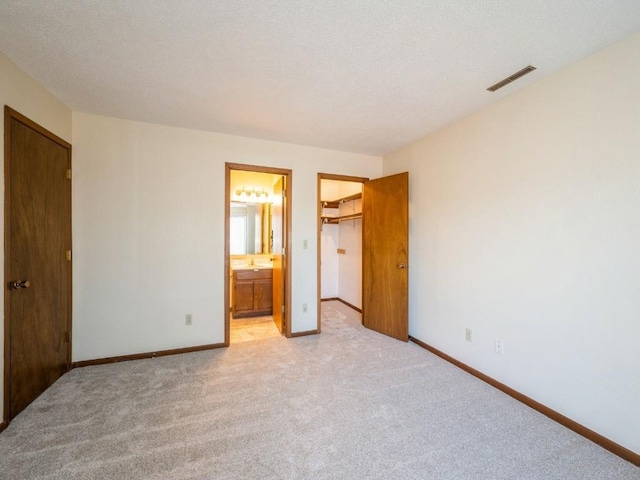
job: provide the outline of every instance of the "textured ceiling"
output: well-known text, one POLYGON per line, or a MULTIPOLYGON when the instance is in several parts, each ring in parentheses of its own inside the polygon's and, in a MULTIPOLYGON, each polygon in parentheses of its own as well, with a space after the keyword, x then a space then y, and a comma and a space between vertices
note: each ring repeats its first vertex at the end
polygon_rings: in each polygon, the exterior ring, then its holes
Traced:
POLYGON ((640 0, 453 0, 443 1, 375 0, 163 0, 73 0, 1 0, 0 5, 0 50, 74 110, 102 115, 376 155, 388 153, 529 84, 616 41, 640 31, 640 0), (539 69, 496 93, 486 92, 488 86, 531 63, 539 69))

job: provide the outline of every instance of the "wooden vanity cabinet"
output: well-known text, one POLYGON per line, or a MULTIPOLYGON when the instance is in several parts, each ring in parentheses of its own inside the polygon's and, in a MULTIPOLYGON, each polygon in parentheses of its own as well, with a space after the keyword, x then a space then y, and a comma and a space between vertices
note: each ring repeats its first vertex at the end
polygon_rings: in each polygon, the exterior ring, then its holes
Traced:
POLYGON ((273 289, 272 284, 272 269, 240 269, 233 272, 232 307, 232 313, 234 318, 238 318, 265 315, 272 315, 272 295, 273 289))

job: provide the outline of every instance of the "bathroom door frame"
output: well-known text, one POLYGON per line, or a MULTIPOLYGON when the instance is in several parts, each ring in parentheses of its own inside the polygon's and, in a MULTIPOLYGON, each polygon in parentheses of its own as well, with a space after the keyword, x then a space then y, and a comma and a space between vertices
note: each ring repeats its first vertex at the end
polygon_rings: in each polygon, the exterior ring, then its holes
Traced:
POLYGON ((284 297, 284 305, 283 320, 284 326, 283 333, 288 338, 292 338, 291 325, 291 265, 292 253, 291 242, 292 220, 292 170, 273 167, 231 163, 226 162, 225 167, 225 238, 224 243, 225 247, 224 276, 224 302, 225 336, 224 346, 230 346, 230 278, 231 273, 230 266, 230 212, 231 194, 230 181, 231 171, 245 171, 280 175, 285 178, 285 191, 286 201, 284 205, 284 218, 283 227, 285 231, 285 245, 283 257, 284 297))

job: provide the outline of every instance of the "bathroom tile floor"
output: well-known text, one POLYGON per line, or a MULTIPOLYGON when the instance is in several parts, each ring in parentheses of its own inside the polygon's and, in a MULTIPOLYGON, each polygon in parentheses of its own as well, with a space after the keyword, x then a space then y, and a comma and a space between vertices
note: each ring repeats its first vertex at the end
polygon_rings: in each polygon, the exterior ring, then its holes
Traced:
POLYGON ((230 344, 240 343, 269 338, 278 337, 281 335, 274 322, 272 316, 260 316, 262 317, 244 318, 238 319, 230 318, 230 344))

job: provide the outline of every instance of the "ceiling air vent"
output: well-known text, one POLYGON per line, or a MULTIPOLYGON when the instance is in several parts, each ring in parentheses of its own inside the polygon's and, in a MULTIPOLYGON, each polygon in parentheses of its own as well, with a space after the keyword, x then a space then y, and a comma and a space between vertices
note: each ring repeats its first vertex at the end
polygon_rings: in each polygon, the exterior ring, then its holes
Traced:
POLYGON ((511 75, 491 86, 487 90, 491 92, 494 92, 499 89, 509 84, 518 79, 535 70, 536 70, 536 67, 530 65, 526 67, 511 75))

